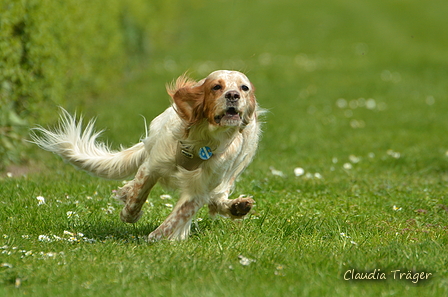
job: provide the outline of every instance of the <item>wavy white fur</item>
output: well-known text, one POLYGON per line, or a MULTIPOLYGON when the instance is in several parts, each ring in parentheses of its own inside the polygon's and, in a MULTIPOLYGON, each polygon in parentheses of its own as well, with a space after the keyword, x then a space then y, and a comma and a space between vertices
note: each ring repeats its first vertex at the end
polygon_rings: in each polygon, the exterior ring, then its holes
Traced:
POLYGON ((43 149, 59 155, 68 162, 81 169, 103 178, 112 179, 123 179, 135 173, 138 168, 147 156, 146 151, 142 142, 135 145, 130 148, 119 151, 112 151, 103 143, 96 141, 101 132, 94 132, 94 120, 89 121, 84 131, 82 129, 82 118, 77 122, 66 110, 61 108, 61 121, 58 128, 54 131, 47 130, 41 127, 34 128, 31 137, 35 143, 43 149))

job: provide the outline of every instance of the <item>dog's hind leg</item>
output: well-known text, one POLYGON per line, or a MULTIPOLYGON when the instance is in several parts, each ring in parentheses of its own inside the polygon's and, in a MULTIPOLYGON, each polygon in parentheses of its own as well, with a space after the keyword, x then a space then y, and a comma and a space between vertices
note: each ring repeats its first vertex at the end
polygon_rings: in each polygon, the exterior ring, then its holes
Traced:
POLYGON ((133 180, 129 182, 121 188, 119 188, 116 194, 116 198, 122 201, 125 205, 121 212, 120 217, 123 222, 130 223, 134 223, 138 221, 143 214, 143 212, 141 209, 143 205, 147 199, 149 193, 152 188, 156 183, 159 178, 155 175, 149 170, 150 166, 145 162, 140 167, 138 171, 133 180))
POLYGON ((187 238, 189 234, 192 218, 203 205, 200 199, 192 199, 188 196, 183 196, 185 197, 181 197, 172 212, 160 226, 149 235, 148 240, 151 242, 157 241, 165 238, 171 240, 183 240, 187 238))

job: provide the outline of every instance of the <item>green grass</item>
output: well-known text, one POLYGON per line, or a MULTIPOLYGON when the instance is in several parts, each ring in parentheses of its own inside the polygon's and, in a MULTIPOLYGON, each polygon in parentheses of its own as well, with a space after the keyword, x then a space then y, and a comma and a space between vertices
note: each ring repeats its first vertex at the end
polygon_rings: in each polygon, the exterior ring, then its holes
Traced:
MULTIPOLYGON (((319 0, 315 1, 219 1, 215 2, 197 1, 187 5, 176 39, 168 52, 154 52, 151 65, 143 74, 128 78, 120 86, 111 86, 110 93, 88 103, 82 110, 88 117, 97 116, 98 129, 107 127, 104 136, 114 146, 135 144, 144 132, 142 114, 150 120, 165 109, 169 102, 163 85, 187 70, 197 79, 216 69, 229 68, 245 71, 256 87, 258 102, 270 111, 265 118, 264 133, 256 159, 240 179, 234 195, 251 194, 257 201, 255 212, 243 222, 208 219, 206 208, 201 210, 191 238, 183 242, 146 243, 144 239, 168 214, 177 194, 156 187, 150 196, 143 219, 135 225, 122 224, 119 217, 120 206, 109 196, 121 182, 101 180, 78 171, 47 153, 35 151, 41 165, 41 172, 18 178, 3 177, 0 181, 0 263, 7 263, 0 267, 0 295, 11 296, 382 296, 396 295, 417 296, 446 296, 448 292, 448 196, 447 82, 448 72, 447 6, 444 1, 386 1, 319 0), (351 269, 361 272, 379 270, 387 274, 387 281, 344 281, 344 273, 351 269), (393 280, 392 270, 424 271, 434 274, 426 281, 393 280), (304 168, 305 174, 299 177, 293 175, 296 167, 304 168), (173 195, 172 201, 159 199, 165 193, 173 195), (283 176, 272 175, 271 167, 283 172, 283 176), (243 266, 241 256, 255 261, 243 266), (46 204, 38 205, 37 196, 44 196, 46 204)), ((76 103, 68 107, 75 111, 76 103)))

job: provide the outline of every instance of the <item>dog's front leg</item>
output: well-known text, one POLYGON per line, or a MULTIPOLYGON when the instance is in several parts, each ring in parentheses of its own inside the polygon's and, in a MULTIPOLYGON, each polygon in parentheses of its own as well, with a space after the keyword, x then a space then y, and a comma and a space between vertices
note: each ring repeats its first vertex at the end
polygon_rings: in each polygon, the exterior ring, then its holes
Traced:
POLYGON ((153 242, 160 240, 164 238, 171 240, 183 240, 187 238, 189 234, 192 218, 203 205, 200 199, 192 199, 189 197, 181 197, 172 212, 162 224, 148 236, 148 241, 153 242))
POLYGON ((117 191, 116 198, 122 201, 125 205, 120 214, 120 217, 123 222, 131 223, 135 223, 140 219, 144 212, 141 209, 147 198, 150 191, 157 181, 158 177, 150 171, 150 167, 149 164, 145 163, 140 166, 140 167, 134 179, 125 185, 117 191))
POLYGON ((241 219, 250 212, 255 202, 250 195, 248 198, 244 194, 235 199, 228 199, 227 194, 223 194, 218 197, 215 197, 209 205, 209 214, 213 217, 217 214, 230 218, 235 219, 241 219))
POLYGON ((241 195, 235 199, 230 199, 228 198, 231 192, 235 178, 236 177, 232 177, 229 181, 223 181, 215 190, 208 204, 210 217, 214 217, 218 214, 222 215, 222 216, 234 219, 241 219, 249 213, 255 203, 251 196, 247 197, 245 195, 241 195))

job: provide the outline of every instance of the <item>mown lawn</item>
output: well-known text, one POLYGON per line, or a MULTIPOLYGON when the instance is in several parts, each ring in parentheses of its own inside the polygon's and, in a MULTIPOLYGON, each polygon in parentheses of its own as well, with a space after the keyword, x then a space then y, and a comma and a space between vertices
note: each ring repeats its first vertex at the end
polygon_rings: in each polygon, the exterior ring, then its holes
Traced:
POLYGON ((70 102, 69 111, 80 110, 88 117, 97 116, 97 128, 106 130, 103 137, 114 147, 135 143, 144 134, 144 121, 139 115, 152 119, 170 104, 163 85, 187 70, 198 80, 215 69, 234 69, 244 71, 256 86, 259 104, 269 110, 265 118, 264 133, 257 158, 240 179, 234 195, 244 194, 253 195, 257 202, 254 213, 242 222, 209 219, 205 208, 198 214, 191 238, 183 242, 146 243, 144 239, 167 216, 176 200, 176 194, 156 187, 151 194, 142 220, 132 226, 119 221, 120 205, 110 198, 112 191, 122 182, 101 180, 78 171, 48 153, 36 151, 36 159, 41 169, 24 177, 1 176, 0 182, 0 296, 379 296, 399 295, 414 296, 446 296, 448 292, 448 115, 448 54, 447 24, 448 7, 444 0, 310 1, 266 1, 194 1, 182 4, 185 8, 171 48, 162 51, 155 49, 149 67, 141 74, 130 76, 120 85, 111 86, 110 92, 81 106, 70 102), (384 273, 385 280, 348 280, 358 273, 373 273, 377 279, 384 273), (404 279, 418 272, 428 273, 428 280, 404 279))

